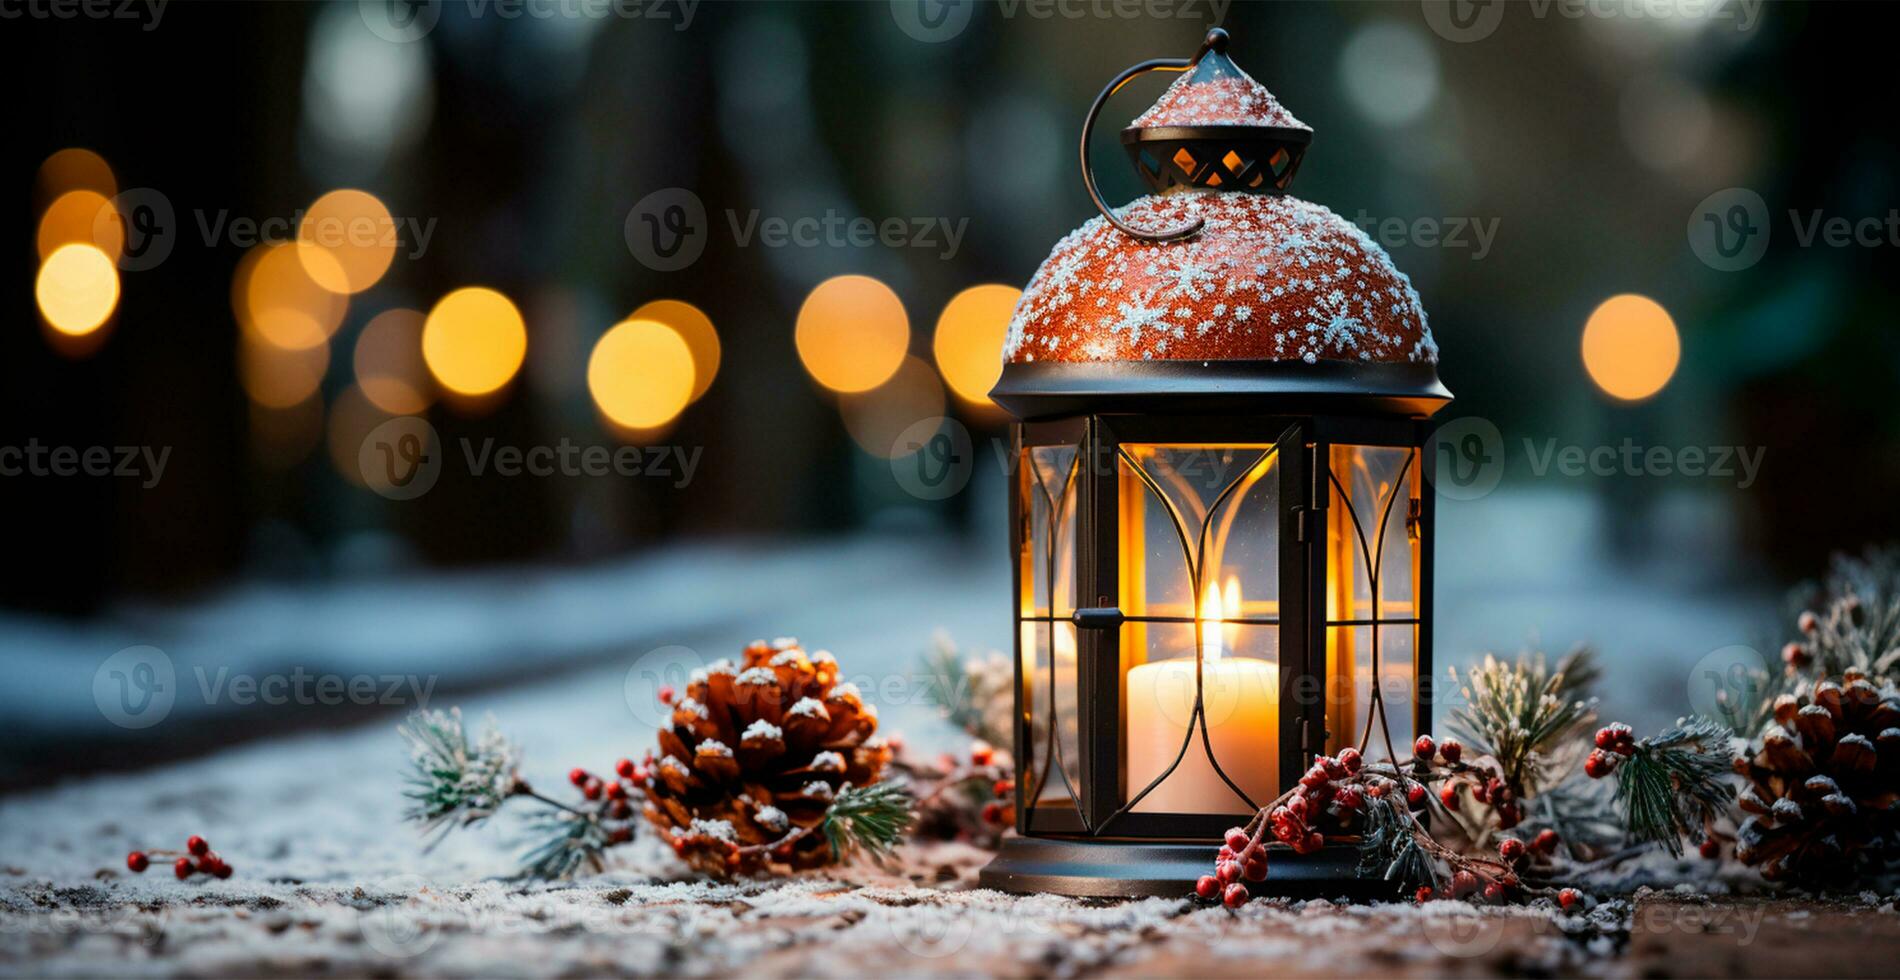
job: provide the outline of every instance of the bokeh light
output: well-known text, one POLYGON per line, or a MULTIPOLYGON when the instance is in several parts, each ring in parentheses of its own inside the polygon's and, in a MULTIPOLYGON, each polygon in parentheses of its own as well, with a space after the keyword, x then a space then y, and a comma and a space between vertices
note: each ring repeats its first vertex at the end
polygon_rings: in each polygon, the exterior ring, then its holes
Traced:
POLYGON ((422 352, 429 370, 443 387, 460 395, 479 396, 499 390, 517 374, 524 360, 527 343, 525 322, 513 302, 499 292, 483 287, 462 287, 443 297, 427 315, 422 336, 422 352))
POLYGON ((241 383, 252 402, 267 408, 284 409, 299 405, 318 391, 328 367, 331 351, 327 342, 300 349, 281 348, 246 334, 240 334, 238 360, 241 383))
POLYGON ((873 278, 857 274, 830 278, 812 290, 798 313, 794 339, 802 362, 813 379, 828 389, 842 393, 866 392, 887 382, 904 362, 909 342, 908 319, 900 299, 887 285, 873 278))
POLYGON ((911 455, 917 449, 896 444, 905 431, 917 421, 943 415, 946 405, 943 388, 931 366, 919 358, 906 356, 886 383, 868 392, 843 395, 840 399, 840 410, 847 430, 855 442, 868 453, 879 458, 896 458, 911 455))
POLYGON ((720 366, 722 353, 719 338, 710 318, 696 306, 680 300, 662 299, 646 303, 634 311, 628 319, 657 321, 670 327, 684 340, 692 354, 694 372, 694 383, 689 402, 696 402, 710 387, 720 366))
POLYGON ((1680 342, 1675 323, 1667 311, 1653 299, 1635 294, 1620 294, 1605 301, 1592 312, 1582 334, 1582 359, 1592 381, 1607 394, 1625 401, 1643 400, 1659 392, 1672 377, 1680 359, 1680 342))
POLYGON ((668 423, 685 408, 695 387, 695 363, 687 342, 667 324, 658 321, 634 319, 617 324, 601 337, 590 356, 587 373, 589 390, 600 411, 616 425, 634 429, 652 429, 668 423))
POLYGON ((233 307, 241 326, 258 338, 286 350, 302 350, 325 342, 339 327, 348 308, 348 299, 323 288, 308 275, 295 247, 283 244, 258 245, 241 260, 233 282, 233 307))
POLYGON ((47 202, 73 190, 90 190, 108 199, 117 195, 118 187, 116 178, 109 164, 95 152, 84 148, 74 147, 60 150, 48 156, 39 169, 37 186, 40 201, 47 202))
POLYGON ((999 379, 1002 367, 1002 353, 1009 322, 1022 291, 1009 285, 987 284, 968 288, 957 294, 945 307, 938 320, 933 340, 933 352, 939 370, 952 392, 965 401, 980 406, 990 406, 989 392, 999 379))
POLYGON ((425 318, 419 311, 399 308, 385 311, 371 319, 357 339, 353 357, 353 369, 357 385, 372 403, 393 415, 418 414, 433 402, 433 389, 422 353, 422 336, 425 318))
POLYGON ((1435 51, 1418 28, 1391 18, 1372 20, 1356 31, 1340 52, 1339 82, 1354 107, 1370 121, 1383 126, 1398 126, 1417 120, 1437 99, 1440 86, 1440 69, 1435 51))
POLYGON ((66 192, 57 197, 41 216, 36 241, 39 258, 43 260, 62 245, 76 243, 96 245, 116 263, 123 253, 125 237, 123 224, 109 198, 93 190, 81 189, 66 192))
POLYGON ((341 189, 324 194, 307 208, 297 230, 297 255, 307 274, 315 283, 334 293, 349 294, 360 293, 376 283, 389 268, 397 247, 397 228, 386 206, 372 194, 356 189, 341 189))
POLYGON ((118 272, 113 259, 98 247, 88 244, 73 243, 58 247, 42 264, 36 282, 36 297, 39 309, 47 324, 62 334, 77 336, 90 334, 106 322, 116 307, 120 290, 118 272))

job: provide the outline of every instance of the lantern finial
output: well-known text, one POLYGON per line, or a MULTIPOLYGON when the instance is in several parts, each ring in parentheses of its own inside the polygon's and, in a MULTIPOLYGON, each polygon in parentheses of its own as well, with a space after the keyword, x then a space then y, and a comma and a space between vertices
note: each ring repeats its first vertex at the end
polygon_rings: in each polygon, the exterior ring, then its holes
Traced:
POLYGON ((1082 178, 1093 201, 1106 219, 1124 233, 1141 240, 1170 241, 1191 237, 1201 230, 1200 220, 1165 232, 1134 228, 1112 212, 1097 190, 1089 159, 1089 137, 1105 101, 1135 76, 1156 70, 1183 75, 1122 133, 1122 141, 1140 175, 1157 194, 1192 189, 1278 194, 1288 189, 1314 131, 1287 111, 1265 87, 1248 75, 1228 57, 1229 35, 1221 28, 1210 29, 1193 59, 1154 59, 1127 68, 1100 92, 1085 121, 1081 143, 1082 178))

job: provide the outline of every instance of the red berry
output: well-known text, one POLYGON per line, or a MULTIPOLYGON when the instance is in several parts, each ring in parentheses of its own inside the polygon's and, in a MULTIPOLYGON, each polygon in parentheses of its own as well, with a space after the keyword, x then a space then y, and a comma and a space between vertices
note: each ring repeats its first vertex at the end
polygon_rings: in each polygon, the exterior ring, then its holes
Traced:
POLYGON ((1012 795, 1014 788, 1014 784, 1012 780, 1006 779, 996 781, 993 788, 994 794, 1001 799, 1012 795))
POLYGON ((1293 818, 1301 822, 1306 821, 1310 814, 1310 803, 1304 795, 1296 794, 1288 799, 1285 809, 1293 818))
POLYGON ((1558 900, 1562 908, 1566 910, 1571 909, 1580 903, 1582 899, 1581 893, 1572 888, 1564 888, 1559 892, 1558 900))
POLYGON ((1361 793, 1353 787, 1346 787, 1337 792, 1336 801, 1345 810, 1358 810, 1363 804, 1363 799, 1361 793))
POLYGON ((1473 785, 1472 794, 1474 799, 1480 803, 1486 803, 1490 802, 1490 793, 1489 784, 1485 782, 1478 782, 1473 785))
POLYGON ((1408 786, 1407 791, 1407 801, 1410 808, 1415 810, 1424 808, 1428 795, 1428 791, 1424 785, 1415 783, 1408 786))
POLYGON ((1791 642, 1784 646, 1781 654, 1784 661, 1790 667, 1799 668, 1805 666, 1809 659, 1808 651, 1799 643, 1791 642))
POLYGON ((1330 781, 1323 767, 1316 763, 1299 778, 1301 786, 1309 788, 1316 788, 1330 781))
POLYGON ((1461 759, 1463 749, 1461 743, 1454 739, 1448 737, 1438 748, 1439 753, 1445 763, 1450 764, 1457 764, 1461 759))
POLYGON ((1328 756, 1321 756, 1316 761, 1316 766, 1323 770, 1328 780, 1339 780, 1350 774, 1347 768, 1339 759, 1328 756))
POLYGON ((1358 773, 1363 766, 1363 758, 1358 748, 1348 747, 1341 750, 1337 757, 1338 763, 1349 773, 1358 773))
POLYGON ((1480 885, 1475 874, 1467 870, 1460 870, 1453 875, 1451 886, 1451 891, 1454 897, 1462 897, 1477 891, 1480 885))
POLYGON ((1317 832, 1309 832, 1299 846, 1295 847, 1296 853, 1307 854, 1315 853, 1324 848, 1325 844, 1323 835, 1317 832))
POLYGON ((1515 838, 1506 838, 1500 842, 1498 849, 1501 857, 1506 861, 1514 862, 1522 858, 1526 852, 1526 848, 1522 840, 1515 838))
POLYGON ((1004 809, 1001 803, 996 801, 989 801, 982 809, 982 819, 987 823, 998 826, 1004 822, 1003 817, 1004 809))
POLYGON ((1415 758, 1422 762, 1431 760, 1437 745, 1429 735, 1420 735, 1414 743, 1415 758))
POLYGON ((1229 846, 1224 844, 1217 850, 1217 857, 1216 861, 1217 865, 1222 862, 1238 859, 1238 854, 1229 846))
POLYGON ((1242 862, 1242 876, 1246 881, 1258 883, 1267 880, 1269 870, 1267 861, 1264 856, 1250 859, 1242 862))
POLYGON ((1711 837, 1703 840, 1699 847, 1699 852, 1704 859, 1715 860, 1721 857, 1721 847, 1719 842, 1711 837))
POLYGON ((1513 873, 1507 872, 1498 879, 1499 883, 1507 890, 1515 889, 1520 886, 1520 881, 1517 875, 1513 873))
POLYGON ((1430 886, 1424 886, 1416 890, 1415 897, 1415 902, 1422 904, 1433 899, 1434 891, 1430 886))
POLYGON ((233 868, 228 864, 220 860, 213 872, 214 876, 221 880, 229 879, 233 873, 233 868))
POLYGON ((994 749, 987 741, 978 740, 972 743, 970 754, 972 764, 978 766, 986 766, 991 764, 994 758, 994 749))
POLYGON ((1494 808, 1499 820, 1500 829, 1508 830, 1518 825, 1521 821, 1521 811, 1516 803, 1507 802, 1499 804, 1494 808))
POLYGON ((1229 860, 1220 862, 1216 869, 1216 876, 1222 884, 1231 884, 1237 881, 1241 875, 1241 868, 1237 861, 1229 860))
POLYGON ((1237 882, 1228 885, 1222 895, 1222 904, 1229 909, 1237 909, 1245 905, 1249 900, 1250 896, 1245 886, 1237 882))
POLYGON ((1458 805, 1458 783, 1447 783, 1440 789, 1439 796, 1442 804, 1448 809, 1455 809, 1458 805))
POLYGON ((1196 895, 1205 900, 1213 900, 1219 895, 1221 886, 1218 880, 1213 875, 1203 875, 1197 879, 1194 889, 1196 895))
POLYGON ((1798 618, 1797 624, 1800 631, 1806 634, 1813 634, 1818 627, 1818 618, 1813 611, 1803 611, 1798 618))
POLYGON ((1539 832, 1534 839, 1532 846, 1539 852, 1547 855, 1553 853, 1560 842, 1560 837, 1554 830, 1546 829, 1539 832))
POLYGON ((627 819, 631 814, 631 807, 625 799, 614 799, 608 810, 608 815, 614 819, 627 819))
POLYGON ((671 706, 677 697, 677 693, 674 687, 670 685, 662 685, 657 691, 657 699, 661 704, 671 706))
POLYGON ((1587 776, 1592 779, 1601 778, 1609 772, 1611 765, 1602 749, 1594 749, 1584 762, 1584 770, 1587 776))
POLYGON ((1387 781, 1381 780, 1372 782, 1368 785, 1365 791, 1365 795, 1373 799, 1381 799, 1386 795, 1391 785, 1387 781))
POLYGON ((1228 828, 1224 836, 1224 843, 1229 849, 1237 853, 1246 848, 1250 841, 1250 835, 1242 828, 1237 826, 1228 828))
POLYGON ((615 763, 615 773, 622 778, 630 779, 634 777, 636 770, 635 764, 629 759, 622 758, 615 763))
POLYGON ((149 860, 146 854, 140 851, 134 850, 127 855, 126 862, 128 869, 135 873, 142 873, 149 867, 149 860))
POLYGON ((202 837, 198 835, 192 835, 187 839, 186 847, 190 854, 197 856, 202 856, 208 852, 209 848, 208 842, 202 837))
POLYGON ((616 781, 604 784, 604 791, 607 798, 615 800, 621 799, 625 794, 625 790, 622 784, 616 781))
POLYGON ((1502 885, 1496 882, 1492 882, 1485 885, 1483 889, 1483 896, 1486 901, 1495 903, 1501 900, 1504 895, 1504 889, 1502 885))
POLYGON ((181 880, 188 878, 193 871, 193 865, 189 858, 180 857, 174 863, 174 871, 177 878, 181 880))
POLYGON ((602 785, 598 780, 588 777, 581 787, 582 792, 585 797, 590 800, 596 800, 600 798, 603 789, 602 785))
POLYGON ((583 786, 590 778, 588 773, 583 769, 578 767, 571 770, 568 776, 570 783, 577 787, 583 786))

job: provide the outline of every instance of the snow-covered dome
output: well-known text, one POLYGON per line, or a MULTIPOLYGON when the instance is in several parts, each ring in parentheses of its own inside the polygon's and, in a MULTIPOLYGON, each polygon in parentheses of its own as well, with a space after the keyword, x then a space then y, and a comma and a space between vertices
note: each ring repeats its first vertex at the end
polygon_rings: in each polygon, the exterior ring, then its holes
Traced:
POLYGON ((1357 227, 1323 206, 1288 196, 1196 190, 1142 197, 1117 212, 1124 221, 1139 228, 1179 227, 1198 217, 1206 222, 1199 233, 1182 241, 1156 242, 1130 238, 1098 216, 1060 241, 1032 279, 1013 314, 1004 353, 1007 362, 1246 359, 1286 361, 1436 362, 1438 353, 1416 290, 1383 250, 1357 227))

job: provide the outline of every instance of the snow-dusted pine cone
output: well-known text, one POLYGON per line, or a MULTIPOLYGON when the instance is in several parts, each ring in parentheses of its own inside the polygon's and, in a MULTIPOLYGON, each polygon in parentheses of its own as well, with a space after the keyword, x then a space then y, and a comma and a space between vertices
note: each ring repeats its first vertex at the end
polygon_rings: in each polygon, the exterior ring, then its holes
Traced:
POLYGON ((1760 866, 1764 878, 1818 884, 1841 881, 1874 865, 1883 865, 1896 856, 1900 792, 1900 691, 1890 678, 1877 682, 1854 669, 1839 678, 1806 682, 1793 693, 1780 695, 1774 703, 1773 720, 1746 755, 1736 760, 1736 769, 1748 781, 1737 802, 1748 815, 1737 831, 1737 856, 1744 864, 1760 866))
POLYGON ((698 869, 714 873, 779 872, 823 866, 834 857, 826 836, 815 830, 788 844, 766 848, 795 828, 817 828, 837 793, 847 785, 862 787, 879 781, 892 752, 875 733, 878 717, 854 684, 838 682, 838 662, 824 650, 807 654, 794 639, 782 638, 769 644, 758 640, 746 648, 740 665, 723 659, 695 673, 673 711, 671 728, 658 731, 661 756, 651 765, 644 813, 681 856, 698 869))

